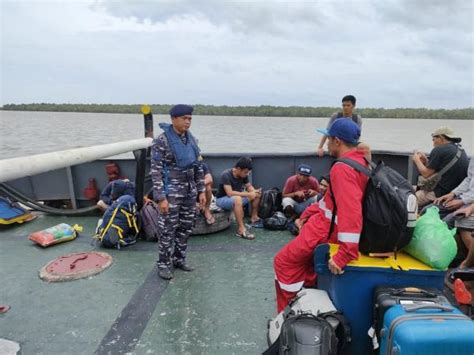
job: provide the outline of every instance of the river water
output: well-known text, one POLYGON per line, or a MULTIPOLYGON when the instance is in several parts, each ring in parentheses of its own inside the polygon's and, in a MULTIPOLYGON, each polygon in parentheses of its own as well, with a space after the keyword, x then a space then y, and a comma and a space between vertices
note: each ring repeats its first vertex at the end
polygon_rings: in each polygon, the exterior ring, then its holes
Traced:
MULTIPOLYGON (((0 154, 2 159, 66 149, 115 142, 143 137, 143 116, 136 114, 73 113, 41 112, 0 111, 0 154)), ((313 152, 321 137, 315 129, 327 126, 328 118, 262 117, 197 116, 193 116, 191 131, 198 138, 203 153, 276 153, 313 152)), ((462 143, 469 155, 474 155, 474 120, 433 120, 411 119, 365 119, 362 128, 362 140, 377 150, 388 150, 410 152, 416 149, 428 152, 432 149, 430 132, 443 125, 449 126, 464 139, 462 143)), ((158 122, 169 122, 169 117, 165 115, 155 115, 155 135, 162 131, 157 127, 158 122)))

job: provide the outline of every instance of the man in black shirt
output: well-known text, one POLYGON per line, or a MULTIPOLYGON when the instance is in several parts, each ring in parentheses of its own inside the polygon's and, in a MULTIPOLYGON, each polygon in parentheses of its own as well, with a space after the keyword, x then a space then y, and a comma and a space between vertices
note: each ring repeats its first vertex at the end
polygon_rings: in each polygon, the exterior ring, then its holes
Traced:
POLYGON ((462 139, 454 133, 453 130, 447 127, 440 127, 432 133, 432 137, 434 149, 431 152, 428 159, 425 154, 416 151, 412 158, 420 174, 424 179, 433 178, 436 174, 443 173, 433 189, 420 189, 416 192, 419 208, 433 202, 436 198, 444 195, 450 192, 462 182, 467 175, 469 161, 465 152, 458 144, 462 139), (450 164, 451 166, 445 171, 441 171, 450 164))
POLYGON ((225 170, 222 174, 217 194, 217 198, 216 202, 217 206, 225 210, 233 211, 238 225, 238 229, 236 236, 246 239, 255 239, 255 236, 246 230, 244 222, 244 207, 251 203, 251 221, 253 225, 260 226, 261 222, 258 216, 258 210, 261 194, 261 189, 255 189, 249 181, 248 176, 252 168, 252 162, 250 158, 242 157, 237 162, 234 168, 225 170))

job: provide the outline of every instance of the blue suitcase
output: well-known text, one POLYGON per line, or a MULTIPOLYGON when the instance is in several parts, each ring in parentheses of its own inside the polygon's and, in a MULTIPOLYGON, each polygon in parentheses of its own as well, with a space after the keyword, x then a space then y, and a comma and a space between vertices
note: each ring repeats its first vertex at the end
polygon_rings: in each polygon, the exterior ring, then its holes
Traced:
POLYGON ((468 317, 452 306, 442 305, 421 305, 394 305, 385 314, 383 327, 381 333, 382 338, 380 350, 380 355, 426 355, 448 354, 453 355, 474 355, 474 322, 468 317))

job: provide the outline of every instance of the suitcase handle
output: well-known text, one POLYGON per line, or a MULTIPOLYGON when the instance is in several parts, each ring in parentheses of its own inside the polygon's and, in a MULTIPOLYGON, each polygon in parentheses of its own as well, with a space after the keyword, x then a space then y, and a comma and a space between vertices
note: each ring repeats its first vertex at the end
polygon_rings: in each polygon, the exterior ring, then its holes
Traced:
POLYGON ((447 306, 440 305, 436 304, 432 305, 427 304, 423 304, 421 305, 407 306, 403 306, 404 310, 407 312, 414 312, 418 310, 425 309, 435 309, 440 310, 444 312, 453 312, 454 310, 454 308, 447 306))
POLYGON ((431 292, 427 291, 426 290, 413 287, 406 287, 408 288, 403 288, 395 290, 391 293, 394 296, 400 296, 406 294, 406 293, 419 294, 426 296, 426 297, 435 298, 437 297, 437 295, 431 292))

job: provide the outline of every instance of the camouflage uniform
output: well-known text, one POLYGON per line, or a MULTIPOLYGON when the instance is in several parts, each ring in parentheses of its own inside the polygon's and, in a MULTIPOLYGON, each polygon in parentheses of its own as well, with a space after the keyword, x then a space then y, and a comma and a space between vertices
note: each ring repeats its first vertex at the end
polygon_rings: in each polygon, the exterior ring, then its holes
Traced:
MULTIPOLYGON (((187 243, 188 238, 193 228, 196 210, 196 200, 198 193, 205 192, 203 168, 201 164, 197 162, 189 169, 183 169, 178 167, 173 153, 169 145, 167 138, 163 132, 154 140, 152 148, 151 173, 153 184, 153 195, 155 201, 160 201, 166 198, 169 204, 169 212, 165 215, 161 214, 158 223, 160 228, 159 251, 159 258, 157 262, 159 268, 171 268, 171 261, 176 265, 181 265, 185 263, 187 243), (173 242, 174 244, 174 252, 171 260, 173 242)), ((188 143, 186 135, 179 136, 184 144, 188 143)))

